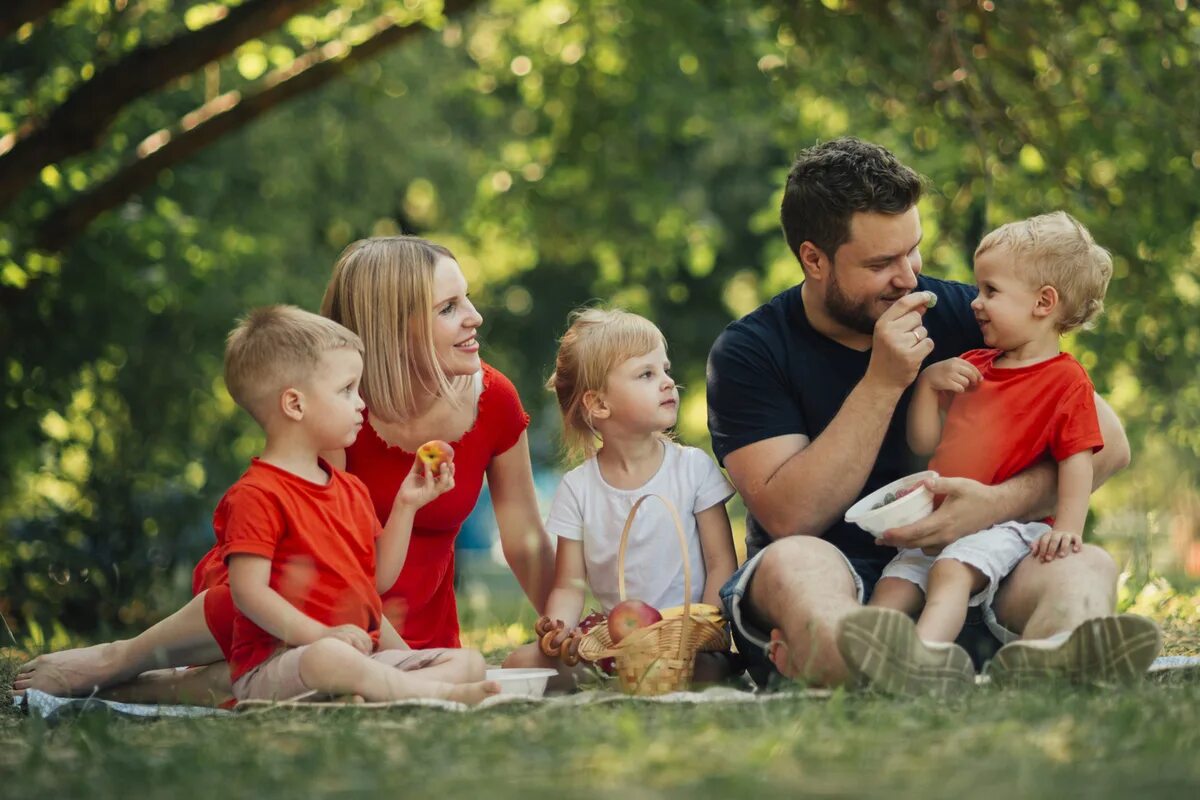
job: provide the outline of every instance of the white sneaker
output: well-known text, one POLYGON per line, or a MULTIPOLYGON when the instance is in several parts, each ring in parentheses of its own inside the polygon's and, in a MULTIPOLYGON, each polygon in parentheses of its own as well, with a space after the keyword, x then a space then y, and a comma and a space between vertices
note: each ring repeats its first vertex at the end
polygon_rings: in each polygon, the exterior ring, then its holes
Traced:
POLYGON ((1063 679, 1084 684, 1133 682, 1145 674, 1162 647, 1162 638, 1158 625, 1148 618, 1131 614, 1095 618, 1085 621, 1067 635, 1043 640, 1022 640, 1010 643, 1001 648, 989 663, 985 671, 996 685, 1019 685, 1047 679, 1063 679))
POLYGON ((964 649, 954 643, 925 643, 918 637, 915 624, 907 615, 895 610, 869 607, 857 611, 844 618, 839 628, 837 639, 838 648, 852 676, 860 686, 889 694, 906 695, 930 695, 946 697, 961 693, 974 686, 975 673, 970 657, 964 649))

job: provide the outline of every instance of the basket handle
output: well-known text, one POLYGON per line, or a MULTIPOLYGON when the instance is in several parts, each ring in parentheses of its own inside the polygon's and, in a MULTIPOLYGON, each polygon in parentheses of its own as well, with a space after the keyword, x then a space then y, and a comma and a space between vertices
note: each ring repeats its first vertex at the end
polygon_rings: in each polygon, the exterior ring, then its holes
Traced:
POLYGON ((682 629, 679 647, 679 660, 683 661, 687 652, 686 648, 692 623, 690 611, 691 602, 690 598, 691 590, 690 559, 682 524, 678 512, 670 500, 658 494, 649 493, 639 497, 631 508, 622 531, 618 556, 618 583, 619 597, 623 602, 626 598, 625 572, 624 568, 629 536, 637 511, 648 498, 656 498, 666 507, 673 521, 681 550, 684 569, 684 595, 682 629))

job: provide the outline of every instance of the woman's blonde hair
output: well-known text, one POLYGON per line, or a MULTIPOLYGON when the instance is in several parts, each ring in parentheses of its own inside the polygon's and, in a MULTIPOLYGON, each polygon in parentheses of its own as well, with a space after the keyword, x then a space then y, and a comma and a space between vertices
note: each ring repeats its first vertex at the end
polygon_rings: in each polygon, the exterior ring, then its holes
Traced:
POLYGON ((597 436, 584 402, 586 393, 604 391, 610 370, 625 360, 647 354, 660 345, 666 348, 665 337, 654 323, 636 314, 618 309, 584 308, 571 313, 567 330, 561 339, 555 362, 555 370, 547 382, 547 388, 555 392, 563 422, 563 440, 570 458, 585 458, 595 454, 597 436))
POLYGON ((417 237, 393 236, 364 239, 348 245, 339 257, 322 302, 321 313, 361 336, 365 345, 362 395, 372 415, 391 422, 409 419, 418 412, 418 390, 457 402, 453 386, 438 363, 433 341, 434 272, 439 258, 455 259, 449 249, 417 237))
POLYGON ((1015 269, 1034 287, 1051 286, 1058 292, 1062 310, 1057 329, 1062 333, 1087 326, 1103 311, 1103 301, 1113 270, 1112 258, 1108 251, 1096 242, 1086 227, 1065 212, 1057 211, 1001 226, 984 237, 975 252, 975 258, 992 249, 1004 247, 1014 261, 1015 269))

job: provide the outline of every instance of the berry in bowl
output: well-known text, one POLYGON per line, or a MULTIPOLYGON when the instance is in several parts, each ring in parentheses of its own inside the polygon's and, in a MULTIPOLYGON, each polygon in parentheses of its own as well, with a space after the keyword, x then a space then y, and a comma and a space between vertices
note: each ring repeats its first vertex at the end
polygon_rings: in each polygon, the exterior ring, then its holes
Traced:
POLYGON ((845 521, 857 525, 864 530, 877 536, 888 530, 916 522, 933 512, 934 495, 923 482, 940 477, 933 471, 924 471, 910 475, 888 484, 865 496, 848 509, 844 517, 845 521))

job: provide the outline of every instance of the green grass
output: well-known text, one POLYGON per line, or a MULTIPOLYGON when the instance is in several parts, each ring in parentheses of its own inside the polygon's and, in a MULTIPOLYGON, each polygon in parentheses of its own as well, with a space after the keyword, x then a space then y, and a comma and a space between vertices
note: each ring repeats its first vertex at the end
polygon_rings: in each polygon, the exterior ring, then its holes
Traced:
MULTIPOLYGON (((507 707, 462 714, 418 709, 281 711, 219 719, 136 722, 89 715, 52 727, 8 709, 7 687, 19 655, 0 656, 0 797, 179 798, 287 798, 323 795, 401 798, 552 798, 566 800, 660 797, 875 797, 1018 798, 1200 796, 1200 673, 1178 673, 1169 681, 1148 681, 1124 690, 1093 690, 1057 685, 1006 691, 984 688, 956 701, 900 700, 838 691, 825 701, 795 697, 728 706, 670 706, 636 702, 568 708, 552 706, 507 707)), ((1145 590, 1125 604, 1162 622, 1168 654, 1200 654, 1200 597, 1175 592, 1164 585, 1145 590)), ((531 611, 493 600, 462 603, 466 640, 497 662, 508 648, 528 638, 531 611)))
POLYGON ((1130 797, 1149 793, 1193 797, 1200 788, 1200 680, 1143 684, 1124 691, 1087 690, 1055 685, 1024 691, 980 690, 959 701, 899 700, 837 692, 828 700, 789 698, 756 704, 681 707, 634 703, 575 708, 523 707, 462 714, 425 710, 364 711, 351 709, 276 712, 222 719, 136 722, 87 715, 49 729, 42 721, 3 713, 0 726, 0 797, 55 797, 222 798, 365 794, 416 797, 558 798, 686 796, 690 797, 879 796, 968 797, 1130 797))

